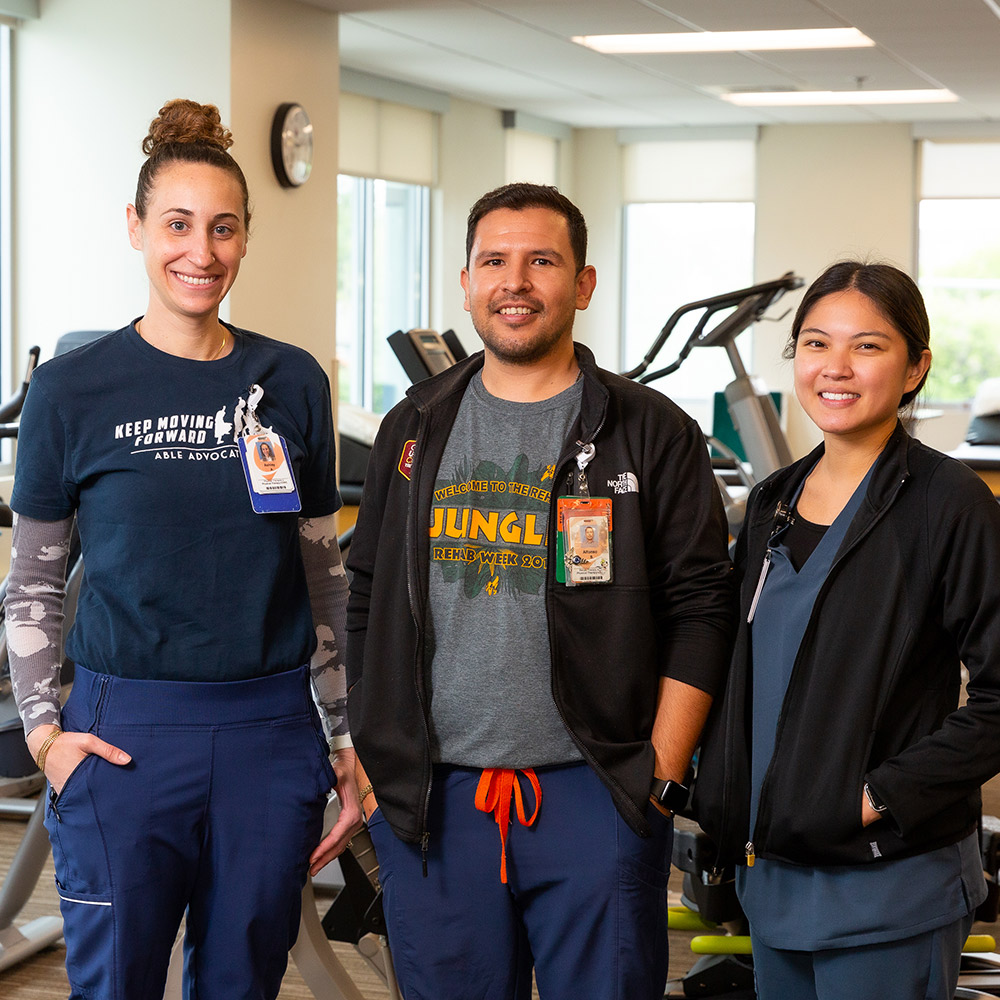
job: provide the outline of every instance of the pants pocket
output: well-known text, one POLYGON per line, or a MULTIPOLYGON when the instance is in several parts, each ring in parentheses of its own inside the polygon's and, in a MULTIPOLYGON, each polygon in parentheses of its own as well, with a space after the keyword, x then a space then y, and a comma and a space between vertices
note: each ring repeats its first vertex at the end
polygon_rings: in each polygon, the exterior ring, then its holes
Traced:
POLYGON ((638 837, 621 817, 617 817, 619 847, 617 901, 619 916, 617 951, 622 968, 629 970, 627 986, 621 995, 632 997, 661 997, 668 972, 667 893, 673 830, 672 821, 648 805, 648 818, 653 831, 649 838, 638 837))
POLYGON ((90 777, 99 758, 92 755, 84 759, 70 775, 57 797, 49 787, 45 813, 45 824, 51 843, 57 883, 64 890, 85 895, 108 893, 111 886, 110 873, 104 841, 94 807, 90 790, 90 777))
POLYGON ((100 893, 75 892, 65 889, 57 880, 57 889, 60 899, 64 936, 67 945, 66 966, 72 997, 101 998, 112 996, 115 959, 114 907, 110 892, 100 893))
POLYGON ((620 816, 616 816, 620 877, 635 881, 659 891, 665 891, 669 875, 673 834, 672 818, 663 815, 651 803, 647 807, 647 818, 652 829, 650 837, 639 837, 620 816))
POLYGON ((323 818, 329 792, 335 786, 335 776, 324 745, 310 718, 295 718, 272 723, 258 735, 262 742, 258 751, 263 754, 260 780, 266 780, 268 791, 268 808, 265 849, 276 867, 295 873, 295 877, 304 881, 308 857, 321 839, 323 818))
POLYGON ((115 944, 115 918, 108 858, 91 798, 89 779, 97 758, 87 757, 73 771, 59 796, 50 794, 46 805, 45 824, 49 833, 55 868, 55 879, 63 921, 63 934, 66 945, 66 966, 72 998, 101 998, 114 996, 115 944))

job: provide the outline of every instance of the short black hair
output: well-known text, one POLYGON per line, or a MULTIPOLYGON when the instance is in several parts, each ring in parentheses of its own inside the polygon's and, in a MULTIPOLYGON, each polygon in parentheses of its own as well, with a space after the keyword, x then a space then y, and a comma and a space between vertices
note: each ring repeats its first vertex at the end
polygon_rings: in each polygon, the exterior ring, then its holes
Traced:
POLYGON ((587 246, 587 228, 585 220, 578 207, 553 186, 521 182, 514 182, 495 189, 482 196, 473 206, 468 216, 466 246, 466 263, 469 264, 477 227, 482 218, 494 210, 505 209, 517 211, 529 208, 549 208, 566 218, 577 274, 586 266, 587 246))

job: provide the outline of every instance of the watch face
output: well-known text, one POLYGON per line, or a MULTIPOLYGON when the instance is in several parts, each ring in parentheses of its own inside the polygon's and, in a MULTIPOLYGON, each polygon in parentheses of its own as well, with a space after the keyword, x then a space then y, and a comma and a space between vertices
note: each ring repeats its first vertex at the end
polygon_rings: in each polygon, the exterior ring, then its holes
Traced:
POLYGON ((671 780, 665 782, 654 777, 651 788, 651 794, 664 806, 674 812, 681 810, 686 806, 689 793, 688 788, 681 784, 671 780))
POLYGON ((299 104, 283 104, 276 113, 272 131, 272 160, 279 182, 284 186, 299 186, 307 180, 311 173, 313 154, 313 129, 307 114, 299 104))

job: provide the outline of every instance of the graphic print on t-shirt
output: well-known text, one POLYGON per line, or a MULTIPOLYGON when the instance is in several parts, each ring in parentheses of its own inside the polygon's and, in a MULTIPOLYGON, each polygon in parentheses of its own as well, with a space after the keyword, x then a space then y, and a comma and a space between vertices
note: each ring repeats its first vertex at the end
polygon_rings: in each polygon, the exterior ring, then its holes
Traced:
MULTIPOLYGON (((151 454, 155 460, 215 460, 240 457, 235 444, 234 421, 227 418, 228 407, 224 404, 213 413, 175 413, 144 416, 115 424, 113 438, 127 442, 131 454, 151 454)), ((237 403, 232 410, 239 409, 237 403)))
POLYGON ((548 522, 554 466, 550 464, 532 468, 526 455, 520 454, 509 470, 488 459, 479 460, 471 469, 463 463, 450 478, 439 478, 436 482, 430 530, 432 564, 440 569, 445 583, 461 584, 463 596, 469 599, 503 593, 516 596, 521 593, 538 594, 545 579, 548 522))

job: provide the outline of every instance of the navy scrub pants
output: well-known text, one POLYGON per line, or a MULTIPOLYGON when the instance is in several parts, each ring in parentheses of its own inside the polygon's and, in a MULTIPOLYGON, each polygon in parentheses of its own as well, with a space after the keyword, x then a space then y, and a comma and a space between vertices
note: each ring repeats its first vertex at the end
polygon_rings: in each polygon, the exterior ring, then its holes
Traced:
POLYGON ((46 813, 63 916, 71 1000, 149 1000, 162 996, 171 948, 186 910, 185 995, 188 1000, 269 1000, 277 995, 297 929, 309 855, 320 839, 327 793, 336 781, 310 692, 307 667, 247 681, 217 683, 135 680, 98 674, 77 666, 72 693, 62 715, 65 730, 93 732, 132 755, 131 763, 119 767, 93 755, 82 760, 57 797, 50 793, 46 813))
MULTIPOLYGON (((380 865, 384 908, 395 969, 405 1000, 530 1000, 533 964, 541 998, 553 1000, 661 1000, 667 976, 667 886, 672 840, 672 821, 649 805, 647 815, 654 831, 648 839, 637 836, 620 817, 606 789, 588 765, 537 769, 542 792, 540 813, 532 826, 521 826, 512 811, 506 849, 507 885, 500 882, 501 840, 493 815, 475 809, 480 770, 436 765, 430 799, 427 877, 423 877, 420 845, 398 840, 377 809, 368 823, 380 865)), ((520 777, 528 816, 535 808, 528 782, 520 777)))

